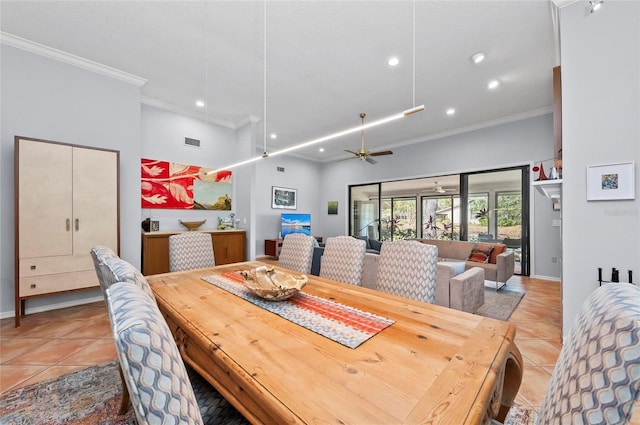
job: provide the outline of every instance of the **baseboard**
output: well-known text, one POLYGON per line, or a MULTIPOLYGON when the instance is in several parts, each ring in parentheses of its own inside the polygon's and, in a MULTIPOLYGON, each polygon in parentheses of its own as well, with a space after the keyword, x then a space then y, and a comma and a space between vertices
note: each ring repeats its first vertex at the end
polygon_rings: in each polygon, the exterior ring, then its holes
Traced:
POLYGON ((561 282, 561 278, 557 277, 544 276, 540 275, 534 275, 529 277, 542 280, 547 280, 557 282, 561 282))
MULTIPOLYGON (((31 314, 42 312, 70 307, 87 304, 104 300, 104 296, 95 296, 97 297, 86 298, 77 300, 45 305, 37 307, 31 308, 26 308, 26 315, 31 314)), ((13 318, 15 317, 15 312, 14 310, 7 312, 0 312, 0 319, 13 318)))

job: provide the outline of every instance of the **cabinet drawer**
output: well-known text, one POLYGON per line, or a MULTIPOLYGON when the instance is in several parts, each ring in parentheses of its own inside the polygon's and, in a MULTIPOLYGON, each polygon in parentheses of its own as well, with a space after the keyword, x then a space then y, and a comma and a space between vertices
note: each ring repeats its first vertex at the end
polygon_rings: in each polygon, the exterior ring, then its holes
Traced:
POLYGON ((31 277, 70 272, 75 272, 91 270, 96 274, 90 254, 84 254, 82 255, 64 256, 44 257, 20 259, 20 277, 31 277))
POLYGON ((93 287, 98 287, 98 282, 97 275, 93 269, 88 271, 84 271, 72 273, 63 273, 50 275, 20 278, 19 282, 20 288, 20 297, 27 297, 44 294, 93 287))

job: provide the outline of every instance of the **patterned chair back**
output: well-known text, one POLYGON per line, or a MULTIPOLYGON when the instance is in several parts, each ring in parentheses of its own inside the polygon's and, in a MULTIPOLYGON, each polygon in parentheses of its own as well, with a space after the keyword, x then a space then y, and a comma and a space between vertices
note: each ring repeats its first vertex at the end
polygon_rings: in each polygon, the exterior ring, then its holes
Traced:
POLYGON ((139 425, 172 423, 177 424, 202 424, 203 422, 192 386, 184 364, 173 337, 156 304, 136 286, 128 283, 116 283, 107 288, 107 303, 113 334, 124 379, 130 395, 130 399, 139 425))
POLYGON ((148 282, 141 272, 131 264, 124 260, 118 257, 105 260, 102 268, 105 272, 104 276, 106 289, 117 282, 125 282, 132 283, 141 289, 148 296, 155 301, 155 297, 148 282))
POLYGON ((101 245, 96 245, 91 248, 90 252, 98 279, 103 295, 108 286, 105 280, 105 277, 108 272, 105 268, 104 263, 107 260, 113 258, 118 258, 118 255, 112 250, 109 247, 101 245))
POLYGON ((378 289, 384 292, 433 304, 435 299, 438 248, 433 245, 424 244, 416 241, 394 241, 392 242, 384 242, 381 247, 377 278, 378 284, 378 289))
POLYGON ((283 241, 278 264, 282 267, 302 273, 310 274, 314 247, 317 243, 314 237, 299 233, 292 233, 286 235, 283 241))
POLYGON ((187 232, 169 236, 169 266, 171 272, 211 267, 215 266, 215 260, 211 235, 203 232, 187 232))
POLYGON ((329 237, 326 242, 324 252, 321 258, 320 276, 330 279, 351 284, 360 286, 362 278, 366 243, 364 240, 354 238, 350 236, 329 237))
POLYGON ((590 295, 582 306, 556 364, 540 413, 539 424, 625 424, 630 420, 632 409, 640 394, 640 287, 625 283, 609 283, 600 287, 590 295))

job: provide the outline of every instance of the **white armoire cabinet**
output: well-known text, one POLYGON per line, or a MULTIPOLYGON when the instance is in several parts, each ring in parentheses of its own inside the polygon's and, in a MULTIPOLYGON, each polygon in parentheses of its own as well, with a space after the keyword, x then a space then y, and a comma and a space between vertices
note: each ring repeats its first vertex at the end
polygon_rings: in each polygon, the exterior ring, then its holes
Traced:
POLYGON ((119 151, 99 149, 16 136, 15 141, 15 317, 16 328, 20 323, 20 317, 25 314, 26 300, 35 297, 98 287, 97 277, 89 251, 96 244, 105 245, 119 253, 119 151))

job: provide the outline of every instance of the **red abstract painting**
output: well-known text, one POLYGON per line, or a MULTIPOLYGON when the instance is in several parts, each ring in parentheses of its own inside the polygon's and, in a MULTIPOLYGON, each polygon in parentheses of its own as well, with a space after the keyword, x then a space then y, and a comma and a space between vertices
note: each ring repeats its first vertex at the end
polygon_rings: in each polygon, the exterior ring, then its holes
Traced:
POLYGON ((232 175, 231 171, 223 170, 216 171, 202 167, 142 158, 141 163, 141 208, 186 209, 231 210, 231 203, 232 175))

